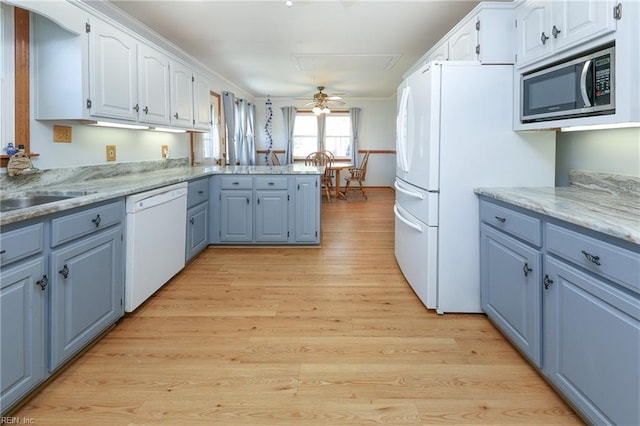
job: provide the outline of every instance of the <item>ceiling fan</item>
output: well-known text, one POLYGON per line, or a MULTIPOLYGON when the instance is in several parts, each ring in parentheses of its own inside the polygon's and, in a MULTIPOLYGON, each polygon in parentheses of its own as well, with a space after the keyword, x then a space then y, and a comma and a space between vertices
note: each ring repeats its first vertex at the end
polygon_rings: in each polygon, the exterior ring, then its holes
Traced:
POLYGON ((329 114, 331 111, 328 106, 343 105, 345 104, 340 96, 334 95, 328 95, 322 91, 326 88, 323 86, 317 86, 318 92, 313 95, 313 101, 307 103, 303 105, 304 107, 313 106, 312 110, 316 115, 325 114, 329 114))

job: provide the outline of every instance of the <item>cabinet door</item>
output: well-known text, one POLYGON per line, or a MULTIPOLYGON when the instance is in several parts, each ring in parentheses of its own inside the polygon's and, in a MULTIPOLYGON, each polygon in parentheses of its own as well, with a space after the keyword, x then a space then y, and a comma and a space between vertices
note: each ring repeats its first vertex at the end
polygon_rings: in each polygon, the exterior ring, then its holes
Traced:
POLYGON ((295 203, 295 238, 296 242, 318 242, 320 231, 320 206, 319 208, 320 197, 319 186, 317 177, 298 177, 294 179, 296 184, 295 203))
POLYGON ((136 43, 135 39, 124 32, 102 21, 96 19, 91 21, 91 29, 89 34, 90 70, 90 91, 91 101, 90 114, 92 115, 125 119, 130 120, 137 120, 137 113, 135 109, 137 102, 137 78, 136 43))
POLYGON ((78 240, 52 252, 51 257, 50 289, 51 295, 50 323, 51 331, 51 356, 49 367, 51 372, 76 353, 118 319, 123 313, 124 276, 122 251, 121 228, 117 226, 102 233, 78 240))
POLYGON ((171 98, 171 125, 178 126, 185 128, 193 128, 193 78, 192 71, 184 65, 175 61, 170 61, 171 82, 170 86, 171 98))
POLYGON ((591 275, 583 272, 550 256, 545 256, 545 283, 548 288, 543 291, 544 315, 544 373, 560 390, 587 418, 590 424, 640 425, 640 411, 638 404, 640 400, 640 302, 637 293, 634 297, 630 293, 621 291, 591 275))
POLYGON ((537 366, 541 365, 541 280, 541 254, 536 250, 484 224, 481 227, 481 301, 482 309, 523 353, 537 366))
POLYGON ((205 202, 188 210, 187 215, 186 257, 187 261, 191 259, 208 245, 208 225, 209 221, 208 216, 208 204, 205 202))
POLYGON ((554 39, 554 46, 556 50, 568 48, 577 44, 616 30, 616 21, 613 15, 614 8, 616 4, 616 0, 591 0, 569 1, 553 1, 553 22, 551 30, 551 34, 554 39))
POLYGON ((248 190, 222 190, 220 197, 221 206, 220 227, 220 241, 225 242, 249 242, 253 241, 253 214, 252 191, 248 190))
POLYGON ((201 130, 205 130, 210 131, 212 123, 211 113, 210 90, 209 82, 202 76, 198 74, 194 74, 194 104, 193 106, 195 123, 194 124, 194 128, 201 130))
POLYGON ((476 52, 476 48, 478 45, 478 31, 476 28, 477 22, 477 18, 473 18, 468 21, 453 34, 449 39, 449 60, 476 60, 478 56, 476 52))
POLYGON ((530 0, 518 6, 516 11, 517 33, 517 63, 521 66, 543 56, 551 52, 551 23, 552 4, 550 1, 542 0, 530 0))
POLYGON ((433 53, 429 56, 428 61, 444 61, 449 60, 449 47, 448 42, 445 41, 433 51, 433 53))
POLYGON ((264 190, 260 191, 256 191, 256 210, 255 221, 256 231, 255 240, 258 242, 287 242, 289 233, 288 228, 288 192, 284 190, 264 190))
POLYGON ((169 58, 157 50, 150 47, 142 43, 138 44, 138 78, 139 94, 138 98, 139 106, 138 116, 140 121, 155 124, 170 125, 170 94, 169 90, 170 78, 169 58))
POLYGON ((44 316, 46 289, 42 289, 38 282, 43 279, 45 272, 44 257, 39 257, 2 270, 0 277, 0 358, 2 375, 0 373, 0 406, 3 412, 26 394, 45 378, 45 337, 44 316))

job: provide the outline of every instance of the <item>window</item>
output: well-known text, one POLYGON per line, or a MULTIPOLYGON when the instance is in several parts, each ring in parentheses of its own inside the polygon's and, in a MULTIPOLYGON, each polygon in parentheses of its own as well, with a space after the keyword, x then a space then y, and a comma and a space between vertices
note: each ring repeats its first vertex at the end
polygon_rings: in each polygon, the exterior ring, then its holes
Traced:
POLYGON ((293 158, 305 158, 310 153, 318 150, 317 147, 317 116, 311 113, 297 113, 294 124, 293 145, 293 158))
POLYGON ((344 158, 346 159, 351 157, 351 122, 349 114, 331 114, 326 117, 325 132, 325 138, 324 149, 331 151, 336 158, 344 158))
MULTIPOLYGON (((337 159, 349 159, 351 155, 351 120, 348 113, 333 112, 329 115, 325 116, 325 135, 322 148, 331 151, 337 159)), ((294 123, 293 146, 293 157, 299 159, 303 159, 310 153, 318 150, 317 142, 318 126, 318 119, 315 114, 307 112, 298 112, 294 123)))

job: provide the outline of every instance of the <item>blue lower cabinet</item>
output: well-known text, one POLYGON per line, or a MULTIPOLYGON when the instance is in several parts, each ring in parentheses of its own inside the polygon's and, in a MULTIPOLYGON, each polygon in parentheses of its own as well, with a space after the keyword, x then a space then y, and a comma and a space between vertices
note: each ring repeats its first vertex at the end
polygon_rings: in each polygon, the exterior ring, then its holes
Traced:
POLYGON ((1 364, 0 385, 0 407, 4 416, 7 408, 13 405, 32 389, 46 378, 45 360, 45 332, 44 319, 47 284, 45 277, 45 258, 41 256, 3 269, 0 274, 0 358, 1 364))
POLYGON ((545 270, 543 298, 544 302, 544 373, 549 379, 581 412, 593 424, 639 425, 640 420, 640 302, 638 298, 558 259, 547 255, 545 263, 545 270))
POLYGON ((121 226, 117 226, 99 233, 78 240, 51 252, 50 296, 51 300, 50 315, 50 325, 51 331, 49 368, 52 372, 110 326, 123 315, 123 278, 123 274, 121 226))
POLYGON ((222 190, 220 196, 220 233, 219 238, 221 242, 253 242, 253 191, 249 190, 222 190))
POLYGON ((261 242, 287 243, 289 237, 288 224, 288 190, 257 190, 255 193, 256 197, 255 206, 256 211, 255 218, 255 242, 261 242))
POLYGON ((482 223, 481 228, 481 248, 480 252, 481 270, 481 305, 483 310, 499 327, 515 346, 537 366, 541 367, 541 285, 541 255, 539 251, 482 223))
POLYGON ((194 257, 208 245, 209 227, 209 212, 208 203, 205 202, 187 210, 186 241, 186 261, 190 260, 194 257))

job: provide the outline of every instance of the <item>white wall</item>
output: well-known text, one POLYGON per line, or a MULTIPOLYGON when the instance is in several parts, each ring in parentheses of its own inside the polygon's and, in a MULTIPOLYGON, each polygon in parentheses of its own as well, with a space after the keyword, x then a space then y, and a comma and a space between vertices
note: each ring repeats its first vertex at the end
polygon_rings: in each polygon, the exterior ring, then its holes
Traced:
POLYGON ((640 177, 640 128, 619 129, 567 132, 558 132, 556 136, 556 186, 568 186, 568 170, 581 170, 603 172, 640 177))
MULTIPOLYGON (((357 107, 361 108, 360 140, 359 149, 384 150, 395 150, 395 115, 396 101, 395 96, 387 99, 345 99, 345 108, 352 107, 357 107)), ((395 174, 395 154, 376 154, 370 155, 366 182, 366 186, 393 186, 395 174)), ((286 150, 286 135, 283 125, 282 107, 300 105, 300 100, 286 99, 272 99, 273 119, 272 124, 273 130, 272 134, 274 143, 273 149, 280 150, 286 150)), ((256 102, 256 149, 261 150, 266 149, 266 133, 265 129, 266 117, 266 98, 258 98, 256 102)), ((257 155, 258 164, 264 164, 264 155, 257 155)))

